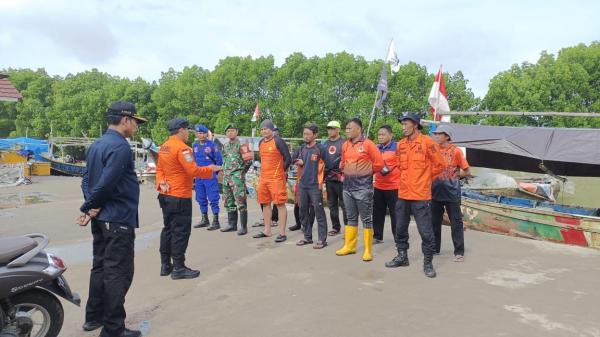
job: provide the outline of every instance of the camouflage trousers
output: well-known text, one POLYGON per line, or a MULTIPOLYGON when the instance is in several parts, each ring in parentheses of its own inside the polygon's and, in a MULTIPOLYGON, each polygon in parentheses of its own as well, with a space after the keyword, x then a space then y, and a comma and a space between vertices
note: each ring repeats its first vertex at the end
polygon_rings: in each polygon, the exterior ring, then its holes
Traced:
POLYGON ((223 191, 224 205, 228 212, 235 212, 236 210, 243 211, 247 211, 247 201, 245 180, 241 173, 234 172, 233 174, 225 174, 223 178, 223 191))

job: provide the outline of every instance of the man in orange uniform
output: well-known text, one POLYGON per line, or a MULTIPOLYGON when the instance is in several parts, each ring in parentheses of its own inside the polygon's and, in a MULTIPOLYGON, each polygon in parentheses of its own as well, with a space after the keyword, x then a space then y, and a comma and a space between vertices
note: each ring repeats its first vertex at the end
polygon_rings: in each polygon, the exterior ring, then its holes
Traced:
POLYGON ((283 242, 287 240, 286 232, 287 210, 285 205, 287 200, 286 172, 291 163, 291 157, 288 146, 280 137, 274 134, 275 127, 271 120, 266 120, 261 123, 261 134, 263 137, 259 144, 259 152, 261 163, 261 173, 259 179, 258 191, 257 195, 259 203, 263 206, 263 217, 265 225, 265 230, 253 236, 255 238, 262 238, 272 236, 271 229, 272 224, 271 215, 271 204, 276 204, 279 215, 279 234, 274 242, 283 242))
POLYGON ((462 214, 460 207, 461 201, 461 190, 459 178, 467 176, 471 176, 469 165, 461 150, 451 143, 452 135, 452 131, 448 125, 439 125, 433 133, 434 138, 439 145, 442 155, 446 161, 447 167, 434 179, 432 187, 432 220, 434 231, 436 246, 436 253, 440 254, 441 242, 441 229, 444 211, 444 207, 451 224, 451 234, 454 247, 455 262, 464 262, 464 232, 462 214))
POLYGON ((343 194, 348 222, 345 227, 344 246, 336 251, 336 255, 341 256, 355 253, 358 234, 358 216, 360 215, 363 224, 364 248, 363 261, 372 261, 373 225, 372 217, 373 197, 373 175, 381 171, 384 165, 380 152, 376 145, 362 134, 362 122, 356 117, 346 123, 347 140, 343 143, 340 167, 344 175, 343 188, 343 194))
POLYGON ((156 180, 159 193, 158 199, 163 214, 164 226, 161 233, 160 247, 161 261, 161 276, 166 276, 170 274, 172 279, 186 279, 198 277, 201 271, 191 269, 185 266, 185 255, 191 231, 192 209, 192 186, 194 177, 206 179, 211 178, 214 172, 221 170, 220 166, 212 165, 202 167, 196 166, 192 149, 185 143, 189 137, 189 130, 193 130, 185 118, 176 118, 169 121, 168 126, 170 136, 166 142, 160 146, 156 174, 156 180))
POLYGON ((432 264, 433 255, 435 251, 435 237, 433 231, 431 209, 431 197, 432 177, 440 173, 445 166, 444 160, 436 143, 429 137, 420 133, 421 126, 419 117, 412 113, 406 113, 398 119, 402 125, 405 138, 399 141, 397 147, 397 152, 400 174, 400 179, 396 209, 397 222, 396 227, 396 234, 398 255, 392 260, 386 263, 386 267, 392 268, 409 265, 407 250, 409 246, 409 236, 408 229, 411 214, 414 216, 422 242, 422 251, 424 255, 424 272, 426 276, 431 278, 437 276, 432 264))

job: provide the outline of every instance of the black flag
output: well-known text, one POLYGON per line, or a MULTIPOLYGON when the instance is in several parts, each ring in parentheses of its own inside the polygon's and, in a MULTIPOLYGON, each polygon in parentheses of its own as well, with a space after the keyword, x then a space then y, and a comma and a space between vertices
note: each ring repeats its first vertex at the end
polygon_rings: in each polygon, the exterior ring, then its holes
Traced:
POLYGON ((388 89, 387 82, 387 65, 385 62, 382 67, 380 78, 377 87, 378 94, 379 96, 378 100, 376 102, 376 107, 380 109, 383 107, 383 103, 385 99, 387 96, 388 89))

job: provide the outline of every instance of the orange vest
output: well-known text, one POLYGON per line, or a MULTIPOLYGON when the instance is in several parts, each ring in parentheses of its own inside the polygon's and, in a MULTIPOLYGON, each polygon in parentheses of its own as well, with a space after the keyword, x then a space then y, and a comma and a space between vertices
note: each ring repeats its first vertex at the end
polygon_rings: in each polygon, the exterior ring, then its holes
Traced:
POLYGON ((156 178, 157 190, 162 194, 182 198, 192 198, 193 177, 197 177, 207 179, 211 178, 213 173, 212 169, 208 166, 202 167, 198 167, 195 162, 193 153, 191 148, 176 136, 170 136, 166 142, 160 146, 156 171, 156 178), (161 182, 166 182, 169 186, 169 192, 162 193, 159 186, 161 182))
POLYGON ((433 141, 430 137, 419 133, 413 141, 409 141, 408 138, 404 138, 398 142, 397 148, 397 152, 400 175, 400 180, 398 194, 399 198, 406 200, 431 200, 431 196, 432 178, 441 172, 446 166, 445 161, 441 154, 439 145, 433 141))

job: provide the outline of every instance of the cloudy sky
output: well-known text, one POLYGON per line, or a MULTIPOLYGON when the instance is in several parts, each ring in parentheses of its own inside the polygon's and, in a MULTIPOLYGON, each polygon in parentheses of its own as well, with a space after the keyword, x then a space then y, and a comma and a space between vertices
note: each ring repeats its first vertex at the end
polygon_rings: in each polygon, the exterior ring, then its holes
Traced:
POLYGON ((526 61, 535 62, 543 49, 554 54, 563 47, 600 40, 600 1, 591 0, 499 1, 453 0, 406 1, 308 0, 197 1, 119 0, 0 0, 0 68, 45 68, 51 74, 64 75, 94 68, 113 74, 132 78, 140 76, 148 80, 155 80, 170 67, 178 69, 195 64, 211 70, 225 56, 250 56, 274 55, 277 65, 281 64, 290 53, 299 51, 308 56, 345 51, 363 56, 368 59, 384 58, 390 38, 394 38, 401 63, 412 61, 425 65, 433 73, 441 63, 446 71, 463 70, 477 96, 485 95, 489 79, 512 64, 526 61))

